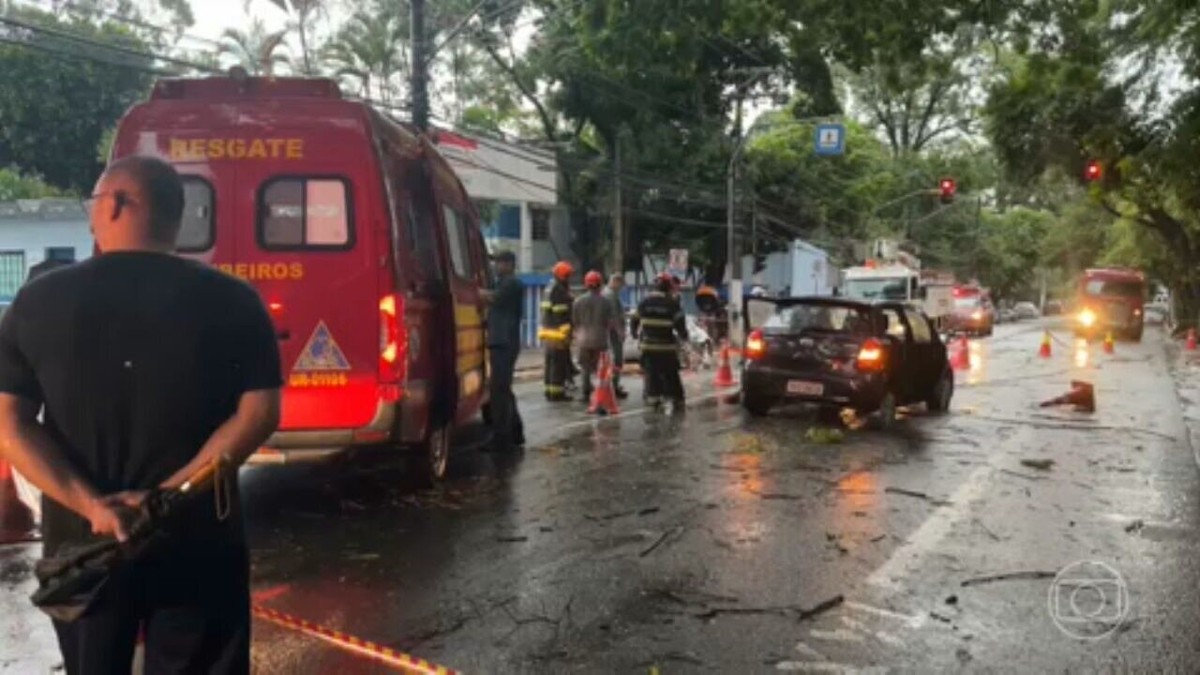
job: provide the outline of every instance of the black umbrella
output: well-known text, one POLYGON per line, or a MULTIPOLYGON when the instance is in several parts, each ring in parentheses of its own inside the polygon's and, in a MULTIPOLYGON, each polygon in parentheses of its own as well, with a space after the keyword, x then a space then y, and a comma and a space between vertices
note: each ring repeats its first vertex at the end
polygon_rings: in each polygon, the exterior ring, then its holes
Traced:
POLYGON ((55 556, 38 561, 34 571, 40 587, 31 597, 33 604, 55 620, 71 622, 87 614, 97 603, 112 572, 125 562, 135 560, 150 548, 178 505, 183 501, 211 484, 221 482, 223 471, 219 461, 200 470, 178 488, 167 490, 156 489, 150 492, 145 500, 125 542, 110 539, 88 544, 63 546, 55 556))

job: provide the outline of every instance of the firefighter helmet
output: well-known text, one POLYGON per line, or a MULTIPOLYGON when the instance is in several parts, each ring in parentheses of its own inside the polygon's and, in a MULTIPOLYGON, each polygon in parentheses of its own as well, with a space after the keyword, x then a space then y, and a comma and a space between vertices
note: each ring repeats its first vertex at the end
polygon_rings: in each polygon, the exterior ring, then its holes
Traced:
POLYGON ((556 263, 552 269, 553 276, 560 281, 566 281, 574 272, 574 268, 569 262, 561 261, 556 263))
POLYGON ((603 278, 600 272, 593 270, 585 274, 584 282, 586 288, 600 288, 603 284, 603 278))

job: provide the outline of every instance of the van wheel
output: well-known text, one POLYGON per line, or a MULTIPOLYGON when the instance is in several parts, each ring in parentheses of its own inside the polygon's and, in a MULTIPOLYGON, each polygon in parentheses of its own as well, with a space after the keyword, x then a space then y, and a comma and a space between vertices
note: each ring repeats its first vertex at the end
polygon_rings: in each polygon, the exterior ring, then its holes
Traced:
POLYGON ((451 425, 447 424, 431 430, 429 437, 422 446, 419 453, 421 478, 428 486, 441 482, 446 476, 448 470, 451 445, 452 429, 451 425))

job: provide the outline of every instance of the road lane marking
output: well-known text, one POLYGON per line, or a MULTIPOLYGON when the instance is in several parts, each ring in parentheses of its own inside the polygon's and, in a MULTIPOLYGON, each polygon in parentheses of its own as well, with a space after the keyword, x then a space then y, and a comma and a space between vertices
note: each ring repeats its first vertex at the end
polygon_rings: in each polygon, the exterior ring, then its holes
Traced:
POLYGON ((918 615, 909 615, 883 608, 877 607, 856 601, 848 600, 844 604, 846 607, 877 616, 892 619, 905 623, 909 628, 918 629, 922 627, 926 621, 926 617, 918 615))
POLYGON ((907 575, 907 566, 916 563, 929 551, 936 547, 950 532, 955 524, 967 515, 974 501, 978 500, 989 486, 994 467, 989 464, 981 467, 972 472, 968 478, 949 498, 950 505, 935 510, 906 542, 894 551, 891 557, 867 578, 867 583, 892 590, 901 590, 897 580, 907 575))
POLYGON ((862 635, 854 631, 843 628, 839 628, 832 630, 811 629, 809 632, 810 637, 822 640, 844 642, 863 643, 865 639, 862 635))

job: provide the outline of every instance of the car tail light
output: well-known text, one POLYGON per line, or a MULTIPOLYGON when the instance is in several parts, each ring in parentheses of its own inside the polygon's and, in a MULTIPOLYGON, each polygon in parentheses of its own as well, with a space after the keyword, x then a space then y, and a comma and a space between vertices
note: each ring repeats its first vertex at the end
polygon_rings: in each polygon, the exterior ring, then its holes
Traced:
POLYGON ((872 372, 882 370, 884 361, 884 349, 882 344, 874 338, 870 338, 864 342, 860 349, 857 359, 857 366, 858 370, 872 372))
POLYGON ((380 321, 380 344, 379 379, 381 383, 390 383, 403 382, 406 376, 407 362, 408 338, 407 328, 403 322, 404 310, 404 299, 396 294, 389 294, 382 297, 379 303, 380 321))
POLYGON ((765 356, 766 348, 765 342, 761 330, 754 330, 749 335, 746 342, 745 353, 747 359, 754 360, 760 359, 765 356))

